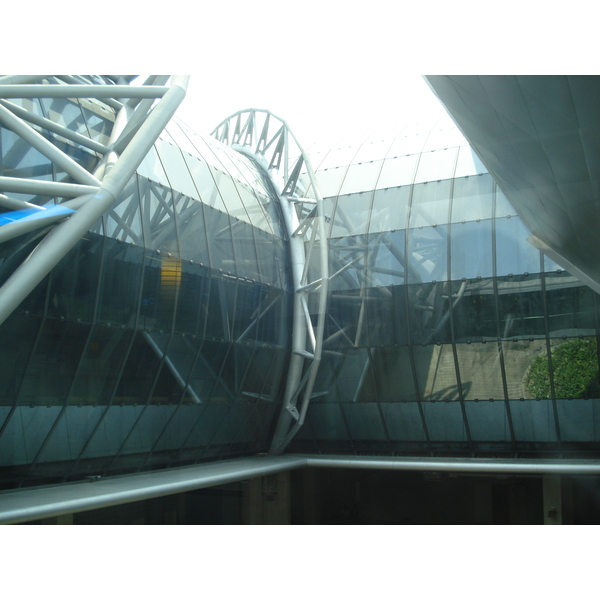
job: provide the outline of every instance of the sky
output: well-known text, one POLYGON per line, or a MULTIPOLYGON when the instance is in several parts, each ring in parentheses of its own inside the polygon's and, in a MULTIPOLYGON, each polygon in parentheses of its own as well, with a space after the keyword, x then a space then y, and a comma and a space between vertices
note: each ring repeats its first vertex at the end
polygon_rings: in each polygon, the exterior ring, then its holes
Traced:
MULTIPOLYGON (((117 14, 101 13, 97 5, 71 0, 54 0, 57 10, 39 14, 35 12, 27 16, 27 39, 18 25, 6 29, 4 43, 15 51, 4 63, 7 73, 190 73, 189 92, 179 112, 181 118, 200 133, 208 133, 228 115, 245 108, 266 108, 285 120, 305 147, 323 135, 334 138, 345 132, 376 128, 383 124, 406 121, 410 116, 440 110, 439 103, 422 79, 421 74, 596 73, 596 20, 581 18, 589 12, 589 2, 571 0, 568 11, 540 10, 540 4, 506 0, 499 6, 474 1, 393 3, 388 0, 371 0, 367 3, 350 3, 339 0, 304 0, 300 3, 283 3, 279 0, 224 0, 194 4, 178 0, 152 5, 141 11, 138 2, 120 0, 117 14)), ((21 7, 13 4, 4 8, 4 21, 18 24, 24 19, 21 7)))
MULTIPOLYGON (((376 90, 366 84, 357 76, 353 82, 345 81, 339 76, 339 89, 330 89, 328 94, 316 93, 308 94, 290 93, 275 80, 268 80, 252 85, 239 85, 239 81, 223 80, 218 90, 209 95, 202 92, 205 84, 201 73, 190 76, 186 97, 177 114, 186 124, 199 133, 210 133, 222 120, 239 110, 250 108, 260 108, 267 109, 286 121, 302 145, 309 146, 312 142, 333 140, 351 132, 359 135, 390 124, 401 123, 428 115, 440 115, 445 113, 439 101, 420 75, 400 75, 389 80, 379 82, 376 90)), ((316 88, 332 88, 331 78, 335 75, 322 71, 314 74, 314 84, 316 88)))

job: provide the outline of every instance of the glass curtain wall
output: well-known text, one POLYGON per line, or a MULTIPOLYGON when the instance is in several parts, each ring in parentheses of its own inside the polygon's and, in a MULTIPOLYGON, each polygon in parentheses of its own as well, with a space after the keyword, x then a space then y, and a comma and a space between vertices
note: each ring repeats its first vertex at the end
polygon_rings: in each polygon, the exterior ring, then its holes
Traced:
POLYGON ((353 453, 528 453, 597 451, 596 421, 600 418, 597 340, 597 295, 526 242, 529 232, 452 122, 444 118, 423 135, 408 128, 384 140, 374 136, 358 146, 337 148, 319 154, 317 176, 325 201, 330 230, 330 298, 323 365, 304 427, 290 450, 353 453), (575 372, 565 373, 567 364, 577 364, 575 372))
MULTIPOLYGON (((174 120, 155 144, 117 202, 0 328, 0 486, 9 487, 127 472, 267 451, 289 356, 290 269, 285 234, 280 219, 278 202, 268 183, 249 160, 213 140, 201 138, 174 120)), ((1 128, 2 174, 66 181, 46 159, 7 130, 1 128)), ((103 142, 112 123, 84 103, 50 100, 37 105, 38 112, 77 130, 85 126, 103 142)), ((40 232, 0 245, 0 282, 4 282, 41 239, 40 232)), ((69 150, 87 169, 98 157, 73 145, 69 150)), ((27 201, 43 204, 53 199, 25 197, 27 201)))

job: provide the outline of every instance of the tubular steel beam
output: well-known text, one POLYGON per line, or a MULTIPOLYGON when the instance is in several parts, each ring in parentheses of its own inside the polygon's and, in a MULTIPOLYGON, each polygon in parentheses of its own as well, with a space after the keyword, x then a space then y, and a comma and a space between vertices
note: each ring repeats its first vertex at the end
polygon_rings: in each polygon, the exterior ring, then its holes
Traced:
MULTIPOLYGON (((161 101, 155 106, 110 171, 104 178, 99 189, 90 188, 95 195, 76 212, 50 232, 4 284, 0 290, 0 325, 35 287, 67 253, 89 229, 117 200, 120 194, 184 98, 188 77, 175 76, 161 101)), ((85 97, 127 97, 126 86, 78 86, 67 85, 55 87, 63 88, 64 97, 74 97, 70 90, 86 92, 85 97)), ((35 182, 31 180, 20 180, 21 189, 10 188, 15 179, 3 176, 0 180, 0 189, 7 191, 24 191, 23 188, 30 190, 39 183, 44 190, 55 189, 63 184, 53 182, 35 182)), ((120 134, 130 109, 124 106, 115 123, 116 134, 120 134)), ((36 88, 37 96, 44 95, 43 88, 56 86, 0 86, 0 96, 6 97, 5 88, 36 88)), ((70 185, 77 190, 78 197, 90 190, 88 186, 70 185)), ((149 89, 138 97, 146 97, 150 92, 154 94, 156 90, 149 89)), ((15 97, 15 93, 11 92, 7 97, 15 97)))
POLYGON ((84 481, 65 485, 13 490, 0 493, 0 524, 20 523, 50 517, 74 513, 216 486, 305 467, 385 470, 492 475, 522 475, 534 477, 552 475, 589 476, 597 477, 600 473, 600 460, 490 459, 462 458, 419 458, 411 457, 286 455, 282 456, 261 456, 224 461, 118 477, 84 481))
POLYGON ((90 138, 71 130, 48 119, 27 110, 10 102, 4 100, 0 100, 0 104, 22 119, 34 124, 42 128, 62 136, 63 137, 102 154, 106 154, 110 149, 106 146, 90 138))
POLYGON ((30 84, 20 85, 0 85, 0 98, 51 98, 55 97, 66 98, 94 98, 98 99, 131 98, 161 98, 171 89, 167 86, 138 86, 116 85, 90 85, 30 84))
POLYGON ((85 194, 98 192, 99 186, 92 186, 31 179, 0 176, 0 189, 6 192, 11 192, 54 197, 54 196, 63 197, 75 198, 85 194))
POLYGON ((100 181, 57 147, 44 137, 32 128, 24 121, 9 110, 4 106, 0 105, 0 120, 7 128, 11 130, 67 173, 76 181, 81 184, 88 185, 100 185, 100 181))

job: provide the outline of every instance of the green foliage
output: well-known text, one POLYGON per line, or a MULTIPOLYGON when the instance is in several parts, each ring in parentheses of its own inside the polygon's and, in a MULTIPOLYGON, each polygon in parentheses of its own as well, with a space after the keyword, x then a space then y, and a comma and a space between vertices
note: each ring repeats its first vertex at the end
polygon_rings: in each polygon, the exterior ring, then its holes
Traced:
MULTIPOLYGON (((595 339, 574 339, 558 346, 552 352, 552 361, 556 398, 581 398, 600 397, 600 386, 597 347, 595 339)), ((544 354, 534 359, 529 368, 526 379, 526 387, 531 397, 540 399, 551 398, 551 392, 547 356, 544 354)))

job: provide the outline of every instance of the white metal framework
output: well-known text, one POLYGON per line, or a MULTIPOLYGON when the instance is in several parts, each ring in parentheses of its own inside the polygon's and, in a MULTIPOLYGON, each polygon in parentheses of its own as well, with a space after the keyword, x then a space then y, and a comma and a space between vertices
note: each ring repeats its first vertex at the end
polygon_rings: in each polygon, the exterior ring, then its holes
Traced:
POLYGON ((321 359, 329 277, 328 272, 328 246, 324 220, 323 204, 314 172, 308 157, 285 122, 268 111, 259 109, 246 109, 233 114, 218 125, 212 133, 217 139, 253 159, 270 178, 278 194, 290 242, 294 288, 292 351, 282 410, 270 449, 270 454, 281 454, 304 422, 321 359), (311 184, 313 198, 307 198, 299 177, 304 169, 307 173, 311 184), (297 405, 300 395, 302 399, 299 411, 297 405), (305 360, 311 361, 305 370, 305 360))
POLYGON ((102 215, 112 207, 185 96, 188 76, 149 76, 142 85, 130 85, 134 77, 109 76, 102 78, 86 78, 75 76, 52 76, 32 75, 0 77, 0 123, 42 154, 70 178, 71 182, 50 181, 4 176, 0 177, 0 205, 12 211, 37 211, 36 218, 18 219, 0 226, 0 243, 29 232, 55 225, 0 289, 0 325, 102 215), (15 98, 77 98, 94 99, 115 115, 112 130, 106 145, 11 102, 15 98), (99 161, 93 173, 88 171, 45 136, 48 131, 99 154, 99 161), (11 196, 16 193, 55 198, 60 204, 35 205, 11 196))

